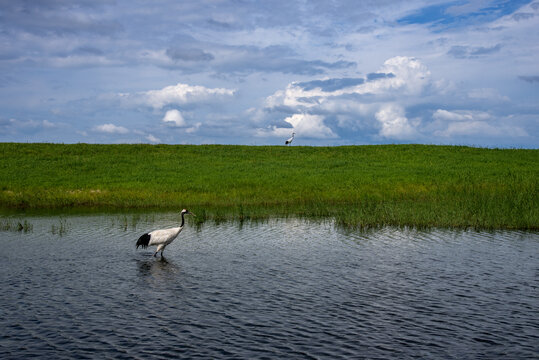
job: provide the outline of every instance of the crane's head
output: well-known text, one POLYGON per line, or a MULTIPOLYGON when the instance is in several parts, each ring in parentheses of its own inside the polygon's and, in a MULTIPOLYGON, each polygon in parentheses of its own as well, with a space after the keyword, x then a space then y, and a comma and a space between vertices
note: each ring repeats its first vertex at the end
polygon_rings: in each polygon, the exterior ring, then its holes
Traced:
POLYGON ((196 215, 195 215, 187 210, 188 209, 183 209, 181 212, 182 215, 191 215, 196 217, 196 215))

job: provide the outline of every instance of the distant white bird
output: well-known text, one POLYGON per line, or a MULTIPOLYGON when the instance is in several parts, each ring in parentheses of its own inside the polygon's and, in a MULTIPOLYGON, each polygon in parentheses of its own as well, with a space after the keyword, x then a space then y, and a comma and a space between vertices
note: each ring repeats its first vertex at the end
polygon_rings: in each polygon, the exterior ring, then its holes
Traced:
POLYGON ((155 257, 160 250, 161 254, 161 258, 163 258, 163 252, 166 246, 170 244, 179 234, 182 230, 185 222, 184 215, 191 215, 196 216, 184 208, 181 212, 181 225, 178 227, 167 229, 154 230, 141 236, 138 240, 136 244, 136 249, 140 246, 144 249, 150 246, 158 246, 153 256, 155 257))
POLYGON ((285 145, 290 145, 294 139, 294 137, 295 133, 293 131, 292 136, 292 137, 285 141, 285 145))

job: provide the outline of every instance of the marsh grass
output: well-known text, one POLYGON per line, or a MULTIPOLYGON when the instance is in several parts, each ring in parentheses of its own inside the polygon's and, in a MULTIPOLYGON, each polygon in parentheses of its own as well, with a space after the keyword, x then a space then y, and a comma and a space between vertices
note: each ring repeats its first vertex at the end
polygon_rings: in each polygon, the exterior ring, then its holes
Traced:
POLYGON ((401 145, 325 147, 152 145, 25 144, 3 143, 0 147, 0 207, 4 209, 129 209, 174 210, 188 208, 198 215, 192 219, 197 225, 209 220, 218 222, 232 219, 242 221, 277 217, 334 218, 337 223, 347 226, 368 227, 389 225, 427 227, 437 226, 454 227, 539 229, 539 150, 493 149, 449 146, 401 145))
POLYGON ((52 224, 51 227, 51 233, 54 235, 64 236, 68 232, 68 228, 69 228, 67 220, 64 218, 60 217, 58 220, 58 224, 52 224))
POLYGON ((0 231, 4 231, 23 232, 25 233, 34 231, 33 230, 33 224, 25 220, 0 219, 0 231))
POLYGON ((119 228, 124 231, 137 230, 140 222, 147 223, 151 223, 155 222, 155 213, 131 213, 129 214, 119 214, 115 216, 110 216, 111 220, 110 225, 115 228, 119 228))

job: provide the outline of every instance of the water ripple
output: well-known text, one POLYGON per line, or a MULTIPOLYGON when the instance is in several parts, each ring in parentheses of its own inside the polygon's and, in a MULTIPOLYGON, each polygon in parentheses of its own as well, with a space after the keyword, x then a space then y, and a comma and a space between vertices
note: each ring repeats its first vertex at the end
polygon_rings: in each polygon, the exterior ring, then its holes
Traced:
POLYGON ((134 242, 141 232, 173 225, 178 214, 162 216, 86 216, 62 218, 65 232, 51 231, 59 222, 58 218, 31 218, 34 227, 31 233, 1 233, 0 302, 0 359, 15 359, 36 356, 46 358, 302 358, 308 359, 389 358, 532 358, 539 352, 538 268, 539 238, 536 233, 504 231, 492 232, 399 229, 391 228, 345 233, 328 222, 314 223, 292 219, 256 223, 205 225, 198 229, 188 226, 166 252, 167 262, 154 258, 151 251, 134 250, 134 242))

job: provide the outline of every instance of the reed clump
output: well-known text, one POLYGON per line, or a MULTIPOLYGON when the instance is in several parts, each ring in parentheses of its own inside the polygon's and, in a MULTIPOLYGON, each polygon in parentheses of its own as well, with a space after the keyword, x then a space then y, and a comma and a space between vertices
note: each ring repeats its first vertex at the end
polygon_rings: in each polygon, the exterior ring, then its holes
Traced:
POLYGON ((235 219, 240 220, 295 216, 311 218, 332 218, 344 225, 365 227, 386 225, 415 226, 467 227, 501 229, 539 229, 539 150, 493 149, 452 146, 402 145, 318 147, 195 145, 143 145, 33 144, 1 143, 0 148, 0 209, 151 209, 160 210, 189 208, 199 215, 195 221, 235 219))
POLYGON ((11 219, 0 219, 0 231, 4 231, 23 232, 25 233, 34 231, 33 230, 33 224, 29 222, 26 220, 20 220, 16 221, 11 219))

